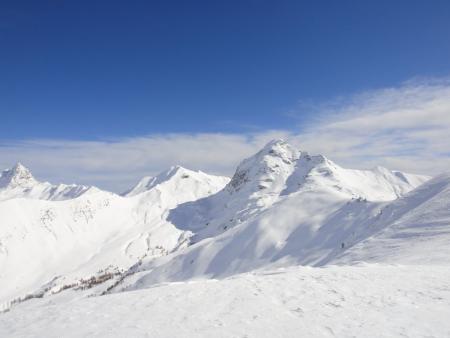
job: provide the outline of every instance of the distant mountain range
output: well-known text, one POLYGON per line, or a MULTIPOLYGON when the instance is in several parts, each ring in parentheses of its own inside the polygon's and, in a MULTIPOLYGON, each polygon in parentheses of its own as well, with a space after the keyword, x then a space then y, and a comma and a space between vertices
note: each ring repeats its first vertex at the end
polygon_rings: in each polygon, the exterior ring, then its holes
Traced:
POLYGON ((4 170, 0 175, 0 201, 15 198, 26 198, 52 200, 63 200, 76 198, 89 191, 99 190, 93 187, 72 184, 72 185, 61 184, 53 185, 47 182, 40 182, 35 179, 29 170, 20 163, 17 163, 13 168, 4 170))
POLYGON ((312 155, 296 149, 282 140, 273 140, 256 154, 240 163, 231 179, 188 170, 179 166, 173 167, 155 177, 146 177, 122 196, 93 187, 38 182, 24 165, 18 164, 0 175, 0 302, 4 310, 19 302, 36 297, 45 297, 64 292, 102 294, 138 289, 159 283, 200 278, 220 278, 254 270, 301 265, 322 266, 331 264, 352 265, 362 262, 381 262, 404 264, 448 264, 450 255, 450 173, 433 178, 393 171, 380 167, 370 170, 344 169, 322 155, 312 155))

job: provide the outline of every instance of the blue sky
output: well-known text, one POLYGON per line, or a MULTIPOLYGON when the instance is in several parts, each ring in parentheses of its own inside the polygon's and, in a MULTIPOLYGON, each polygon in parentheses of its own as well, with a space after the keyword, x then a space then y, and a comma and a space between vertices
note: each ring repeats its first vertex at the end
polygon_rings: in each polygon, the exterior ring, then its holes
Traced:
POLYGON ((450 3, 446 1, 245 1, 3 1, 0 6, 0 91, 1 139, 47 138, 62 138, 87 140, 173 132, 236 132, 274 128, 301 128, 303 122, 309 120, 313 111, 298 102, 318 102, 360 91, 395 85, 415 76, 442 76, 450 73, 450 3))
POLYGON ((19 1, 0 2, 0 167, 9 167, 19 160, 29 166, 40 179, 91 184, 117 191, 123 190, 143 175, 154 174, 170 165, 177 164, 214 173, 231 175, 237 163, 274 137, 282 137, 313 153, 322 153, 344 165, 364 168, 379 164, 406 171, 435 174, 450 167, 450 1, 273 1, 267 0, 213 1, 19 1))

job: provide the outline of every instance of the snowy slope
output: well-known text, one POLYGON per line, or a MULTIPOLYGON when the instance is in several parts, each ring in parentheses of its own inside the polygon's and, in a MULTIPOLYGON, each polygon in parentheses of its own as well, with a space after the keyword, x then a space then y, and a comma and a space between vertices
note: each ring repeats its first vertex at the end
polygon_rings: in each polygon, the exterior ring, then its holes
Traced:
POLYGON ((313 191, 299 192, 275 204, 269 209, 217 237, 202 241, 181 252, 147 263, 136 278, 123 286, 129 289, 137 289, 160 282, 184 280, 201 277, 220 278, 256 269, 297 264, 321 266, 329 264, 347 265, 362 262, 432 265, 449 266, 450 259, 450 174, 444 174, 425 183, 401 198, 390 202, 371 202, 359 199, 348 200, 342 192, 338 193, 332 189, 317 188, 313 191))
POLYGON ((275 265, 282 266, 295 264, 310 265, 322 265, 339 255, 349 247, 371 235, 380 228, 370 227, 387 202, 412 189, 428 178, 419 176, 409 175, 378 168, 372 171, 364 171, 343 169, 322 156, 312 156, 297 151, 283 141, 275 141, 270 143, 260 152, 240 164, 234 176, 225 189, 216 194, 197 201, 183 204, 172 210, 168 218, 178 229, 192 231, 191 246, 184 250, 156 260, 146 260, 141 269, 140 278, 132 288, 168 281, 176 281, 199 277, 220 278, 243 272, 275 265))
POLYGON ((360 261, 369 262, 377 262, 407 264, 439 264, 450 265, 450 172, 438 176, 422 185, 405 196, 383 207, 376 216, 368 220, 369 230, 372 234, 344 252, 334 259, 331 263, 348 264, 360 261))
MULTIPOLYGON (((197 241, 207 237, 215 236, 243 222, 273 205, 299 193, 303 193, 308 198, 320 191, 326 191, 333 195, 338 195, 345 199, 362 199, 370 201, 387 201, 395 199, 425 182, 430 177, 393 172, 377 166, 374 170, 352 170, 342 168, 321 155, 313 156, 295 149, 287 143, 281 140, 274 140, 266 145, 260 152, 242 162, 238 167, 231 181, 224 190, 210 197, 181 206, 172 212, 169 218, 178 228, 185 229, 195 232, 197 241)), ((298 201, 301 206, 302 201, 298 201)))
POLYGON ((434 266, 374 266, 359 267, 334 267, 320 268, 298 267, 239 275, 225 280, 202 280, 162 285, 147 289, 98 297, 78 298, 76 293, 60 294, 50 298, 30 300, 13 308, 8 313, 0 314, 0 337, 9 337, 203 337, 375 337, 450 337, 450 290, 449 286, 450 270, 434 266))
POLYGON ((47 182, 40 182, 36 180, 28 169, 18 162, 13 168, 4 170, 0 175, 0 201, 15 198, 21 198, 23 197, 35 199, 54 200, 63 200, 75 198, 87 192, 94 192, 99 190, 94 187, 79 185, 64 185, 66 184, 53 185, 47 182))
POLYGON ((62 201, 50 201, 19 198, 7 200, 0 203, 0 282, 2 286, 0 290, 0 301, 7 308, 12 299, 23 298, 26 294, 40 293, 43 288, 55 288, 71 284, 82 279, 108 272, 117 273, 135 264, 144 257, 154 257, 163 255, 186 244, 190 233, 178 229, 165 220, 168 210, 180 204, 212 194, 223 188, 227 181, 222 177, 211 176, 176 167, 161 175, 167 177, 147 191, 131 197, 122 197, 108 192, 98 191, 85 194, 73 199, 62 201))
POLYGON ((222 230, 221 234, 200 241, 184 250, 163 258, 146 262, 142 267, 144 274, 137 283, 138 287, 162 282, 183 280, 199 277, 221 278, 235 274, 265 267, 275 264, 286 266, 296 264, 320 265, 322 261, 334 256, 342 250, 341 245, 358 236, 360 232, 365 232, 359 221, 365 221, 368 216, 377 214, 381 203, 372 203, 354 199, 343 193, 327 187, 317 188, 313 191, 296 192, 230 229, 222 230))

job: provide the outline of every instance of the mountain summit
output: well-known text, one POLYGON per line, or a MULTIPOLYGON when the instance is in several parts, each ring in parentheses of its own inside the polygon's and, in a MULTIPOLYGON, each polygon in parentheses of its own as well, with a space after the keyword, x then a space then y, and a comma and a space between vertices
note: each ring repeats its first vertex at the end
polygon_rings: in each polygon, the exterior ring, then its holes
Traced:
POLYGON ((310 155, 307 151, 298 150, 284 140, 278 139, 270 142, 258 152, 240 163, 227 189, 231 193, 245 194, 253 199, 264 196, 287 195, 298 191, 313 190, 319 187, 327 187, 349 195, 353 197, 384 201, 396 199, 429 179, 427 176, 415 175, 393 171, 380 167, 370 170, 356 170, 343 168, 322 155, 310 155))
POLYGON ((147 176, 143 178, 130 190, 121 195, 130 197, 147 192, 158 186, 163 189, 165 189, 161 187, 171 185, 170 192, 174 193, 178 190, 186 190, 186 186, 191 185, 192 188, 202 186, 210 191, 210 193, 215 193, 229 182, 229 177, 211 175, 198 171, 187 169, 179 165, 173 166, 166 170, 155 176, 147 176))
POLYGON ((24 166, 18 161, 11 169, 7 169, 2 172, 0 176, 0 188, 10 187, 14 188, 19 186, 22 187, 27 188, 37 183, 37 182, 34 178, 29 169, 24 166))
POLYGON ((29 169, 19 162, 10 169, 7 169, 2 172, 0 176, 0 201, 15 198, 27 198, 49 200, 63 200, 77 197, 93 189, 92 187, 74 184, 70 185, 63 184, 53 185, 48 182, 40 182, 36 180, 29 169))
POLYGON ((266 189, 266 192, 276 190, 282 187, 285 181, 292 173, 296 162, 302 153, 283 140, 279 139, 270 142, 256 154, 244 160, 240 163, 227 188, 230 193, 247 190, 248 194, 254 191, 266 189))

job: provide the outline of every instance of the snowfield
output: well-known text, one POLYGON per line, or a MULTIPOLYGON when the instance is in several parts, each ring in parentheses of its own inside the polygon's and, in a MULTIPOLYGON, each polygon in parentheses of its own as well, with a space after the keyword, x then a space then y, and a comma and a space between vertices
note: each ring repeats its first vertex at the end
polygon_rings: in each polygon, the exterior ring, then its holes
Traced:
POLYGON ((187 337, 398 337, 450 337, 450 269, 437 266, 391 266, 369 265, 368 266, 315 268, 299 267, 243 274, 222 280, 200 280, 162 285, 136 291, 89 298, 77 298, 72 294, 28 301, 0 316, 0 337, 187 337))
POLYGON ((282 140, 274 140, 254 155, 242 161, 231 179, 193 171, 176 166, 154 177, 145 177, 126 193, 119 195, 92 187, 56 185, 38 182, 26 168, 19 164, 0 175, 0 307, 0 337, 156 337, 278 337, 355 337, 450 337, 450 222, 450 172, 433 178, 394 171, 379 167, 369 170, 344 169, 322 155, 312 155, 296 149, 282 140))

